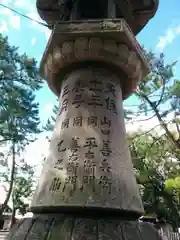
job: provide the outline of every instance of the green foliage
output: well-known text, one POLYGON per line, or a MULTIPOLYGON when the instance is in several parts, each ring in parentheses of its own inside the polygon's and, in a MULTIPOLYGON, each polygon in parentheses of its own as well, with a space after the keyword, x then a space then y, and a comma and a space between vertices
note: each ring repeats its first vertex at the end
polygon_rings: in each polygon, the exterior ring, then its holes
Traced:
POLYGON ((18 168, 16 164, 16 159, 25 146, 36 139, 36 134, 40 133, 39 122, 40 124, 39 113, 39 106, 36 101, 36 93, 42 86, 42 80, 38 74, 37 64, 34 58, 28 58, 27 54, 19 55, 17 47, 10 46, 7 38, 5 38, 0 35, 0 147, 8 148, 7 154, 1 152, 1 158, 0 167, 3 165, 4 170, 0 177, 0 180, 10 184, 4 204, 0 207, 0 215, 4 211, 11 195, 13 189, 13 195, 16 203, 18 202, 19 209, 22 204, 19 195, 20 188, 19 190, 17 186, 23 186, 21 194, 26 196, 30 190, 31 183, 30 179, 26 179, 19 175, 19 171, 22 171, 22 167, 18 168), (7 164, 8 157, 12 159, 11 169, 7 164), (14 189, 13 186, 14 180, 15 182, 14 189), (23 187, 27 184, 27 188, 23 187))
POLYGON ((34 188, 35 179, 34 178, 34 167, 29 165, 25 162, 24 161, 20 163, 22 164, 18 166, 17 165, 15 172, 14 184, 12 194, 12 196, 14 208, 19 210, 21 214, 25 214, 27 206, 27 199, 32 195, 34 188))
MULTIPOLYGON (((12 171, 12 166, 8 165, 7 160, 3 162, 4 161, 1 162, 0 183, 5 186, 11 186, 12 184, 12 188, 10 193, 11 197, 11 202, 13 203, 13 207, 15 210, 19 210, 21 214, 24 214, 26 209, 26 203, 28 198, 31 197, 33 190, 34 192, 34 187, 35 181, 34 176, 35 168, 32 166, 27 164, 24 159, 13 162, 14 163, 14 167, 13 172, 14 170, 13 181, 10 176, 12 171)), ((15 156, 13 157, 11 152, 6 154, 4 154, 2 160, 9 158, 7 157, 12 157, 12 161, 20 157, 20 153, 15 153, 15 156)), ((9 187, 8 187, 7 191, 7 195, 9 192, 9 187)))
POLYGON ((180 80, 175 78, 173 69, 176 65, 176 61, 171 64, 165 64, 164 55, 162 54, 158 57, 153 54, 152 52, 146 54, 149 60, 151 67, 151 73, 145 78, 141 81, 137 89, 136 94, 141 103, 139 106, 139 114, 147 115, 148 113, 153 114, 158 120, 162 128, 165 130, 166 134, 170 141, 172 141, 176 148, 180 149, 180 129, 179 125, 180 117, 179 119, 180 113, 180 80), (168 129, 168 126, 169 123, 173 123, 176 127, 175 133, 168 129), (167 123, 167 116, 169 121, 167 123), (171 120, 170 118, 171 113, 171 120))
POLYGON ((168 141, 167 137, 164 135, 160 137, 157 137, 148 133, 149 134, 142 135, 133 139, 129 138, 130 147, 133 163, 135 170, 137 181, 140 186, 142 198, 146 206, 146 213, 151 214, 156 214, 159 219, 163 219, 168 221, 172 223, 175 229, 180 223, 180 204, 179 200, 180 192, 177 187, 175 192, 173 187, 179 186, 178 182, 180 174, 180 166, 173 149, 174 146, 172 142, 168 141))
POLYGON ((129 136, 130 146, 134 167, 138 183, 139 183, 143 201, 145 204, 146 213, 154 214, 155 213, 159 219, 164 219, 172 223, 175 229, 180 225, 180 196, 179 185, 180 167, 179 163, 180 159, 180 91, 180 80, 175 78, 173 69, 177 63, 165 64, 164 55, 157 56, 151 52, 145 52, 151 66, 151 73, 141 81, 136 92, 137 99, 140 103, 134 111, 134 107, 128 109, 129 113, 125 116, 127 120, 135 118, 144 116, 144 124, 147 123, 145 119, 150 120, 155 118, 159 121, 159 125, 164 132, 162 133, 158 132, 157 127, 147 132, 139 133, 129 136), (130 115, 129 119, 126 117, 130 115))
MULTIPOLYGON (((169 194, 173 195, 176 200, 179 207, 180 208, 180 171, 179 169, 179 173, 177 177, 167 179, 165 182, 165 188, 166 192, 171 193, 169 194)), ((180 209, 179 210, 180 213, 180 209)))
POLYGON ((44 130, 49 131, 53 131, 56 120, 57 114, 58 116, 59 109, 58 105, 54 105, 53 110, 53 114, 50 119, 48 119, 46 126, 45 125, 44 130))
POLYGON ((34 133, 39 133, 38 124, 39 126, 39 118, 38 114, 39 112, 38 105, 35 101, 35 92, 41 88, 42 80, 38 75, 38 71, 35 59, 29 59, 26 54, 22 55, 17 54, 18 48, 9 45, 7 38, 3 38, 0 34, 0 142, 5 143, 14 139, 14 141, 19 142, 25 141, 24 143, 29 141, 34 133))
POLYGON ((180 191, 180 177, 176 177, 175 179, 168 179, 166 182, 165 186, 168 192, 169 191, 176 190, 180 191))

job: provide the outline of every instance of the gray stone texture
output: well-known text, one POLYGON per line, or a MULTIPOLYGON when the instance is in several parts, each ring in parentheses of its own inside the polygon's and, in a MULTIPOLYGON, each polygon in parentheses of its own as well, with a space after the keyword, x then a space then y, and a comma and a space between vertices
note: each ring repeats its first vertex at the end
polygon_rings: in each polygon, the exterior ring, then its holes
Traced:
POLYGON ((49 154, 47 157, 32 204, 33 212, 42 207, 75 208, 99 208, 123 211, 129 211, 134 212, 140 215, 143 213, 143 208, 135 178, 133 172, 133 168, 127 144, 122 103, 122 97, 120 83, 119 79, 109 71, 101 68, 89 67, 90 68, 76 70, 66 76, 61 86, 61 94, 59 100, 60 104, 60 108, 50 145, 49 154))
POLYGON ((7 238, 7 240, 160 240, 158 233, 151 224, 145 223, 139 223, 136 221, 124 221, 118 218, 114 219, 110 217, 102 218, 98 216, 96 217, 86 217, 86 212, 83 217, 79 217, 71 215, 55 214, 43 215, 43 214, 35 216, 31 219, 25 219, 18 225, 15 226, 11 233, 7 238))

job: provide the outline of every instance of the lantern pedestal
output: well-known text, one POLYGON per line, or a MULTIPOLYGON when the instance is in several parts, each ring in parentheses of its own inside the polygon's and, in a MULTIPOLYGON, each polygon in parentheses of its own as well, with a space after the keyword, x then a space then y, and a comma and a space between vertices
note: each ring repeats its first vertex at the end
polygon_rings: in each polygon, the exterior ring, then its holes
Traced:
POLYGON ((41 63, 41 73, 48 83, 53 92, 59 97, 60 106, 50 146, 50 150, 43 168, 40 180, 33 199, 31 209, 34 214, 33 219, 26 219, 15 227, 8 239, 49 239, 54 240, 77 239, 81 240, 88 239, 140 239, 158 239, 157 232, 148 224, 141 224, 137 222, 143 211, 143 207, 133 172, 133 168, 126 140, 122 103, 123 99, 129 96, 142 78, 148 73, 148 65, 142 51, 133 34, 125 21, 117 20, 82 21, 57 24, 51 36, 41 63))
POLYGON ((122 217, 111 217, 110 215, 104 216, 98 216, 86 215, 85 211, 82 215, 74 214, 45 214, 37 215, 31 219, 26 219, 14 227, 9 236, 8 239, 29 240, 36 240, 34 239, 43 240, 86 240, 128 240, 132 239, 135 240, 161 240, 157 232, 151 224, 145 223, 139 223, 136 221, 122 220, 122 217))

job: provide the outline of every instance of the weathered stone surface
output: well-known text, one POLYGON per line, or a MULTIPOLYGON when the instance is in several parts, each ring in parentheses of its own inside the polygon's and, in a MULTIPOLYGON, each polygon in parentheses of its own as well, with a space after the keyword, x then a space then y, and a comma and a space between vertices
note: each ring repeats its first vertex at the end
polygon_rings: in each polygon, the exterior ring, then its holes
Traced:
POLYGON ((86 215, 84 212, 84 217, 70 215, 56 214, 52 214, 47 216, 42 214, 34 217, 32 220, 28 219, 24 219, 20 226, 12 230, 7 240, 66 240, 160 240, 160 237, 155 229, 150 224, 146 223, 139 223, 135 221, 124 221, 119 218, 114 219, 110 216, 104 219, 100 216, 92 217, 85 217, 86 215))
POLYGON ((97 58, 98 58, 99 54, 100 56, 100 51, 101 51, 103 47, 103 43, 102 39, 101 39, 98 37, 93 37, 89 39, 89 57, 93 59, 94 57, 97 58))
POLYGON ((55 28, 50 39, 41 63, 41 73, 48 83, 52 91, 58 96, 60 95, 59 82, 63 81, 65 75, 76 63, 76 66, 86 63, 90 61, 96 63, 106 64, 106 67, 118 75, 123 71, 125 76, 119 80, 121 82, 123 99, 127 98, 138 84, 141 78, 147 74, 149 70, 147 62, 143 52, 129 27, 124 20, 106 20, 100 21, 83 21, 79 23, 59 23, 55 28))
POLYGON ((72 208, 99 208, 123 211, 129 211, 141 214, 143 209, 133 171, 131 159, 126 140, 126 136, 122 103, 122 95, 119 80, 116 75, 107 70, 100 68, 90 67, 87 69, 80 69, 68 74, 62 83, 61 88, 61 93, 59 101, 61 106, 50 145, 50 151, 45 164, 32 204, 33 211, 39 208, 45 207, 72 208))
POLYGON ((89 54, 89 47, 88 45, 89 43, 87 38, 78 38, 75 40, 73 53, 74 53, 76 59, 78 60, 82 60, 86 59, 89 54))
MULTIPOLYGON (((75 56, 74 55, 74 42, 72 41, 66 41, 68 42, 64 42, 62 46, 62 56, 66 62, 70 62, 74 60, 75 56)), ((59 64, 61 60, 60 59, 58 60, 57 58, 57 65, 59 61, 59 64)))
MULTIPOLYGON (((41 65, 41 70, 51 89, 60 99, 60 109, 50 146, 50 152, 46 160, 39 183, 32 204, 32 209, 35 214, 33 218, 25 219, 14 226, 7 239, 20 240, 105 240, 141 240, 159 239, 158 233, 149 225, 128 220, 136 219, 144 211, 133 172, 130 156, 127 146, 123 115, 122 100, 129 96, 143 76, 148 73, 148 64, 138 43, 125 20, 115 20, 101 20, 59 23, 54 29, 43 57, 41 65)), ((56 1, 38 0, 37 5, 40 12, 45 20, 57 22, 62 13, 56 9, 56 1)), ((149 18, 146 12, 146 17, 136 16, 136 21, 132 24, 134 33, 138 31, 149 18)), ((116 12, 115 2, 108 0, 108 11, 113 10, 112 18, 116 12)), ((75 1, 75 11, 64 18, 76 19, 79 10, 75 1)), ((123 9, 128 12, 130 8, 124 7, 123 9)), ((153 1, 156 8, 158 1, 153 1)), ((63 11, 65 13, 66 1, 65 2, 63 11)), ((127 0, 121 3, 127 4, 127 0)))

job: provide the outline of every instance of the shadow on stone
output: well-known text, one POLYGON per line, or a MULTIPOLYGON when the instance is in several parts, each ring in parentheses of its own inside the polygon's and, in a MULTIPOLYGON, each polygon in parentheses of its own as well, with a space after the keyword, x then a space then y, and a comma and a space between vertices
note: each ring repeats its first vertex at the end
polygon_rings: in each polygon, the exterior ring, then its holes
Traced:
POLYGON ((67 214, 53 214, 47 215, 39 214, 41 215, 36 215, 32 218, 28 218, 23 220, 13 228, 7 239, 8 240, 14 240, 18 239, 29 240, 37 240, 35 239, 44 240, 108 240, 143 240, 159 240, 160 238, 157 231, 153 228, 152 224, 146 223, 140 223, 137 221, 124 221, 120 219, 116 218, 108 218, 108 219, 97 216, 91 217, 84 217, 67 214))

